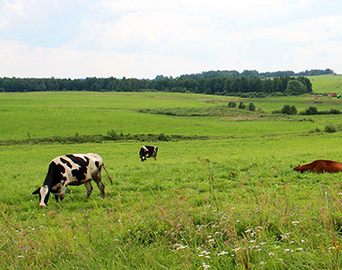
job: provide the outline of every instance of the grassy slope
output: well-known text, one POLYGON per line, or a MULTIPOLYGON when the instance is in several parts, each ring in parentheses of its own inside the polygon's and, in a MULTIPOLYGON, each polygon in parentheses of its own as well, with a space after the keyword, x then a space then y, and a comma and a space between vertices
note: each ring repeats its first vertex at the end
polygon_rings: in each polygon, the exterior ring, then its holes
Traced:
MULTIPOLYGON (((231 116, 195 117, 176 117, 165 115, 144 114, 136 111, 136 109, 147 108, 172 108, 177 107, 182 108, 211 108, 217 105, 227 106, 228 100, 237 100, 233 98, 229 99, 223 99, 217 96, 163 93, 75 93, 33 93, 0 95, 1 100, 0 111, 2 116, 0 120, 0 140, 17 139, 28 139, 28 132, 32 138, 54 136, 73 136, 77 133, 84 135, 105 134, 112 130, 126 134, 152 133, 157 134, 161 133, 170 134, 222 136, 241 135, 306 132, 317 127, 322 129, 324 124, 333 119, 335 124, 341 123, 340 118, 328 116, 313 116, 312 119, 320 119, 317 123, 308 122, 284 121, 276 117, 272 118, 272 122, 265 121, 264 114, 260 112, 254 113, 251 117, 240 110, 232 110, 231 116), (255 119, 259 121, 243 121, 255 119)), ((300 112, 310 106, 315 106, 320 110, 326 110, 330 108, 341 109, 340 100, 329 97, 298 97, 263 99, 240 99, 247 104, 252 101, 259 111, 270 112, 276 109, 280 109, 286 104, 295 105, 300 112)), ((293 120, 303 119, 303 117, 293 117, 293 120)))
POLYGON ((313 89, 315 93, 335 93, 342 94, 342 75, 325 75, 321 76, 309 76, 308 78, 310 79, 313 86, 313 89))

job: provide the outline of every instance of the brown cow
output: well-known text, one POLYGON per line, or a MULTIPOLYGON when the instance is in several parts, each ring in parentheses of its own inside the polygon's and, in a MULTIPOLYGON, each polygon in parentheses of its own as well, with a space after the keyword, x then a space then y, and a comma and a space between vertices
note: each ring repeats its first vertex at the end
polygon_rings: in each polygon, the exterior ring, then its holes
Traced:
POLYGON ((299 164, 293 169, 302 173, 305 171, 310 171, 318 173, 328 172, 331 173, 336 173, 342 171, 342 165, 340 162, 329 160, 316 160, 308 164, 300 166, 299 164))

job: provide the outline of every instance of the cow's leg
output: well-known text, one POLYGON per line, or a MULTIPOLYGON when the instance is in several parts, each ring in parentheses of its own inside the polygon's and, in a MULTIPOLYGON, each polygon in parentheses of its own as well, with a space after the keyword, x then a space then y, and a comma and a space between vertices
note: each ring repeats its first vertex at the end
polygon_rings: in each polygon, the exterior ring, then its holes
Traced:
POLYGON ((67 186, 62 185, 59 192, 59 196, 61 201, 63 201, 65 197, 66 187, 67 186))
POLYGON ((96 183, 101 193, 102 197, 106 196, 105 195, 105 190, 104 192, 105 186, 102 182, 101 173, 101 171, 100 171, 95 175, 94 174, 93 179, 96 183))
POLYGON ((91 182, 92 181, 87 181, 86 183, 85 181, 86 192, 87 190, 86 197, 86 198, 90 198, 88 197, 90 196, 93 189, 91 182))

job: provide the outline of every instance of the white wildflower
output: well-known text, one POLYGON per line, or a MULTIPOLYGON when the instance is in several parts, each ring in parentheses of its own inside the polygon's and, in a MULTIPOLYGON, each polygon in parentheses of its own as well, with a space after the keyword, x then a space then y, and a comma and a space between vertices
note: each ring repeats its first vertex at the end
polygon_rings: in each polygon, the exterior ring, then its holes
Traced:
POLYGON ((222 252, 217 254, 219 256, 221 256, 229 253, 230 252, 223 251, 222 252))
POLYGON ((211 266, 204 263, 203 262, 201 267, 203 267, 203 269, 207 269, 211 268, 211 266))

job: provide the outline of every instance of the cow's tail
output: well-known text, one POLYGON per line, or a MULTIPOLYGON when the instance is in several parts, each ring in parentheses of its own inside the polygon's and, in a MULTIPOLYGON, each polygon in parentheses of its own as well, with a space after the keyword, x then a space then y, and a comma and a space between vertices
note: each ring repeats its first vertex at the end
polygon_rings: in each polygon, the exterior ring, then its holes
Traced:
POLYGON ((104 162, 102 165, 107 175, 110 180, 110 181, 113 186, 113 182, 108 172, 105 167, 104 162))

